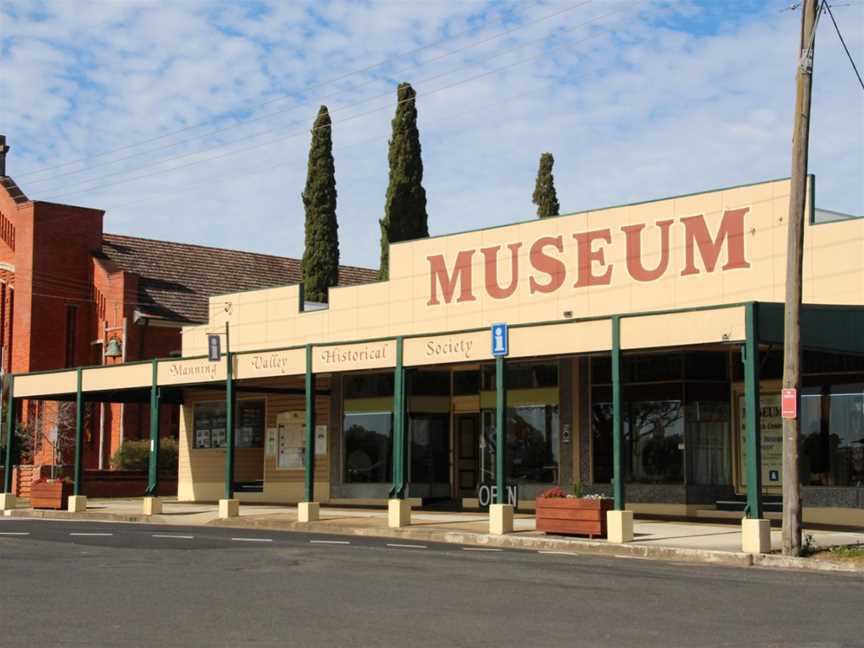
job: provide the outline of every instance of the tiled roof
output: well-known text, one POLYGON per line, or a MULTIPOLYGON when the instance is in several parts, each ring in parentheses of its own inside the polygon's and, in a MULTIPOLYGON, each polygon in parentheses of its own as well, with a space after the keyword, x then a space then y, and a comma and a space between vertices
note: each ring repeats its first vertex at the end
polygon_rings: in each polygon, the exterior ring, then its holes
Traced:
POLYGON ((20 204, 28 201, 27 197, 10 176, 0 176, 0 183, 6 190, 15 203, 20 204))
MULTIPOLYGON (((122 269, 140 276, 137 308, 144 313, 180 322, 203 323, 208 322, 208 297, 215 295, 300 283, 300 260, 255 253, 111 234, 103 234, 102 256, 122 269)), ((340 266, 340 285, 352 285, 376 281, 376 270, 349 266, 340 266)))

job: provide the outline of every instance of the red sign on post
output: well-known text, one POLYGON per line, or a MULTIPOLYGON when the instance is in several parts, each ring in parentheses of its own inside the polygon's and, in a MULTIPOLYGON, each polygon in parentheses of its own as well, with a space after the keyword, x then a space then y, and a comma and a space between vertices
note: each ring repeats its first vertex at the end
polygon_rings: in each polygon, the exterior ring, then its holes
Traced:
POLYGON ((793 388, 786 388, 782 389, 781 408, 781 414, 784 419, 797 419, 797 390, 793 388))

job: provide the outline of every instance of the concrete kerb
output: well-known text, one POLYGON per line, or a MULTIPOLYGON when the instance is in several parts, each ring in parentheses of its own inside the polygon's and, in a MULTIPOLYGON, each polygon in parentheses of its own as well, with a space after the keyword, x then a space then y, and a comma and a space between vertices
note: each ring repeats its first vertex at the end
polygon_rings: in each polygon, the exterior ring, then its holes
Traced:
MULTIPOLYGON (((610 544, 604 541, 527 536, 518 534, 492 535, 467 531, 458 531, 411 527, 392 529, 385 527, 348 527, 331 525, 326 522, 297 522, 240 518, 214 519, 204 526, 258 529, 346 536, 374 537, 535 551, 552 551, 577 554, 587 554, 625 558, 638 558, 677 562, 687 562, 725 566, 840 573, 864 577, 864 566, 835 561, 787 557, 775 555, 668 547, 637 544, 610 544)), ((124 514, 89 511, 77 514, 61 511, 17 509, 3 512, 4 517, 45 519, 52 520, 160 524, 159 516, 146 516, 142 514, 124 514)))

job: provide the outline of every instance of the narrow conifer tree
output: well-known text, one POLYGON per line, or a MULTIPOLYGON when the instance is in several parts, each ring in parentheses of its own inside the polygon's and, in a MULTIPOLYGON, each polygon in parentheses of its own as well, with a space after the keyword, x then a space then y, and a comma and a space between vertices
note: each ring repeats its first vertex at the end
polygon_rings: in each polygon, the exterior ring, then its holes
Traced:
POLYGON ((328 288, 337 284, 339 277, 339 248, 336 209, 337 197, 334 159, 332 153, 331 121, 327 107, 322 105, 314 123, 308 161, 306 185, 302 195, 305 212, 305 246, 301 267, 305 298, 310 301, 327 302, 328 288))
POLYGON ((537 207, 537 213, 538 217, 542 218, 559 215, 559 204, 557 198, 552 171, 554 163, 554 158, 551 153, 545 152, 540 157, 539 167, 533 197, 533 202, 537 207))
POLYGON ((426 194, 422 184, 423 170, 415 101, 416 93, 409 83, 401 83, 398 87, 396 112, 392 124, 392 136, 389 142, 389 182, 386 194, 384 218, 380 220, 381 234, 381 261, 379 279, 389 279, 389 245, 393 242, 428 237, 428 218, 426 208, 426 194))

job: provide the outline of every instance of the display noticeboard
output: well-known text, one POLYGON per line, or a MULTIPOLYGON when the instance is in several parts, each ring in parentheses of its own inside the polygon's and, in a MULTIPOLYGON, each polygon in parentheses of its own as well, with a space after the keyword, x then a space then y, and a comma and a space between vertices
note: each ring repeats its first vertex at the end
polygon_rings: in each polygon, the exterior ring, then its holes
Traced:
POLYGON ((281 470, 302 469, 305 465, 305 442, 304 438, 305 428, 305 412, 282 412, 277 415, 277 458, 276 467, 281 470))
MULTIPOLYGON (((763 488, 782 486, 782 473, 783 451, 782 434, 781 395, 777 392, 760 394, 761 471, 763 488)), ((738 470, 740 485, 746 487, 746 432, 745 399, 742 393, 738 395, 738 417, 739 435, 738 470)))

